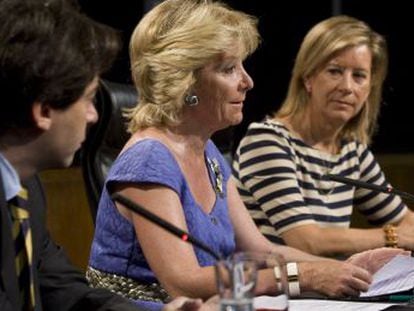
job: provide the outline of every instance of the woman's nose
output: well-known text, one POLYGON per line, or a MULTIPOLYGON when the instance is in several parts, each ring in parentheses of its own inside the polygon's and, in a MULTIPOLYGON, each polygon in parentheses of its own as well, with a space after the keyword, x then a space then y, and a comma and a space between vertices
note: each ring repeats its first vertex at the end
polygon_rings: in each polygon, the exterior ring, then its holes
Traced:
POLYGON ((352 79, 352 75, 347 73, 344 73, 339 83, 339 88, 344 91, 351 91, 352 89, 353 80, 352 79))
POLYGON ((253 88, 254 87, 254 83, 252 78, 250 76, 243 67, 242 70, 242 86, 243 90, 247 91, 253 88))

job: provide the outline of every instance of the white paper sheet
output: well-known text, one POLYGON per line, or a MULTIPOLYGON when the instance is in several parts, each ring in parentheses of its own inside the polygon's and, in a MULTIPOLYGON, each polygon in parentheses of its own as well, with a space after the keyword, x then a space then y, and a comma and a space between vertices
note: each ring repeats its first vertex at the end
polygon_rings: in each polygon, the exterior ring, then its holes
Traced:
POLYGON ((288 301, 287 296, 283 296, 281 295, 276 297, 270 296, 259 296, 254 298, 253 303, 254 309, 257 310, 261 309, 264 310, 284 310, 288 309, 288 301))
POLYGON ((322 300, 305 299, 301 300, 289 300, 289 311, 304 311, 302 310, 311 311, 333 311, 331 310, 340 311, 357 311, 361 310, 366 311, 376 311, 383 310, 386 308, 396 304, 386 303, 376 303, 358 302, 344 301, 322 300))
MULTIPOLYGON (((289 301, 289 311, 333 311, 331 310, 340 311, 357 311, 361 310, 366 311, 377 311, 382 310, 386 308, 396 304, 388 303, 375 303, 344 301, 325 300, 313 299, 294 299, 289 301)), ((266 296, 261 296, 254 298, 254 309, 270 310, 285 310, 286 307, 281 306, 285 304, 276 297, 266 296)))
POLYGON ((400 255, 395 257, 378 271, 374 274, 373 281, 367 293, 361 293, 361 297, 369 297, 374 296, 394 293, 403 291, 408 290, 414 287, 414 258, 409 256, 402 256, 400 255))

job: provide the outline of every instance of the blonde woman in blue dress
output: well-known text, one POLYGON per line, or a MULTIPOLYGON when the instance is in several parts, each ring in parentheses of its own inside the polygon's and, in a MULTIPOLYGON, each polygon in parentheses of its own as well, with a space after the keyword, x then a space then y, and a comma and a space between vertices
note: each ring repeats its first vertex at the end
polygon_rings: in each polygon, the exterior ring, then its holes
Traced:
MULTIPOLYGON (((259 42, 255 18, 229 8, 220 2, 188 0, 167 0, 158 5, 142 19, 135 30, 130 43, 132 73, 139 95, 139 105, 129 113, 131 120, 129 126, 132 136, 109 172, 107 183, 100 202, 88 273, 89 281, 95 286, 105 286, 150 308, 157 308, 172 297, 181 296, 208 298, 216 293, 214 266, 216 259, 209 254, 186 243, 111 200, 109 190, 117 191, 202 241, 217 253, 225 257, 237 251, 279 252, 297 268, 299 283, 295 282, 296 295, 300 290, 320 292, 329 296, 357 295, 367 289, 372 279, 371 271, 354 264, 316 257, 295 249, 270 243, 257 229, 240 198, 231 175, 229 166, 210 138, 216 131, 241 122, 243 103, 254 83, 243 67, 243 60, 255 50, 259 42)), ((273 269, 260 271, 256 290, 257 294, 271 294, 277 286, 273 269)), ((378 269, 378 262, 369 268, 378 269)))

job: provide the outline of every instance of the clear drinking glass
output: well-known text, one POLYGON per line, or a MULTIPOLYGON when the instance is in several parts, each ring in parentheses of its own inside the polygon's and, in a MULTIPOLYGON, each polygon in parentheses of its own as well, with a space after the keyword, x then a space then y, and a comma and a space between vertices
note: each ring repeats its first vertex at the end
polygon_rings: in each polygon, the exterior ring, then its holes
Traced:
POLYGON ((273 253, 245 252, 238 252, 227 259, 218 261, 215 267, 218 292, 220 297, 220 311, 244 311, 263 310, 284 311, 288 310, 287 277, 285 261, 281 255, 273 253), (278 288, 274 292, 268 293, 266 297, 259 297, 255 298, 255 290, 258 273, 258 271, 263 269, 277 269, 278 280, 274 280, 278 288))

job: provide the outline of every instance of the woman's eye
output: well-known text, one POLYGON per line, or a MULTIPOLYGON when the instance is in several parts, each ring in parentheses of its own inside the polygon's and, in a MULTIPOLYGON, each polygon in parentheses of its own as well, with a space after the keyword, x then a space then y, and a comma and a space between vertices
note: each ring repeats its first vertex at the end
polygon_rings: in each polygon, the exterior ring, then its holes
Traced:
POLYGON ((365 73, 361 72, 356 72, 355 74, 354 72, 354 77, 358 79, 365 79, 367 77, 365 73))
POLYGON ((224 67, 224 72, 226 73, 230 73, 229 74, 234 72, 236 67, 237 66, 230 66, 225 68, 224 67))
POLYGON ((338 68, 328 68, 328 72, 332 75, 338 75, 342 73, 342 70, 338 68))

